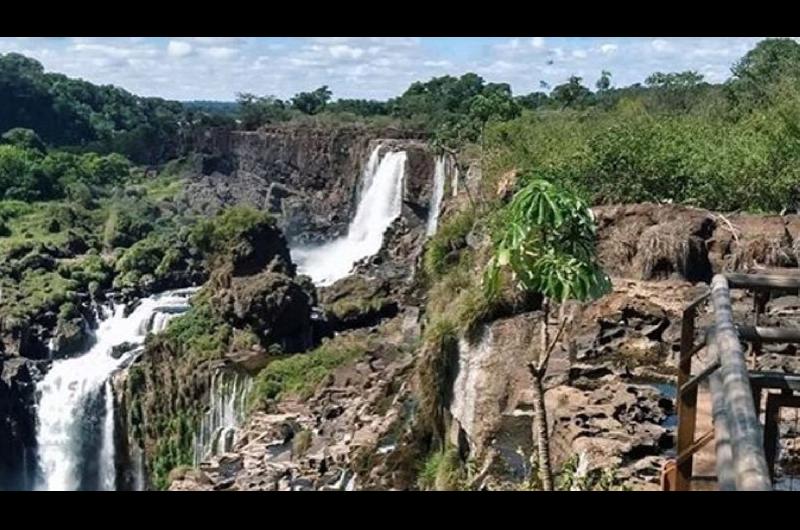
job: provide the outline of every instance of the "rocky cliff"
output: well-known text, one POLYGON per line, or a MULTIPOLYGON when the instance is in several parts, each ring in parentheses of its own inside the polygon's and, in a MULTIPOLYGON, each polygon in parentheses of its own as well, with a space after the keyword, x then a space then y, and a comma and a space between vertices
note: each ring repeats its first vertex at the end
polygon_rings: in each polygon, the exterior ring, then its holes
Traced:
POLYGON ((304 244, 325 241, 344 233, 355 211, 362 173, 371 151, 380 143, 388 149, 403 149, 409 152, 407 197, 412 205, 425 205, 430 189, 429 180, 433 172, 433 163, 423 144, 414 140, 414 133, 389 129, 377 131, 358 127, 328 127, 324 128, 281 126, 263 128, 257 131, 208 130, 197 142, 184 198, 188 206, 207 213, 229 204, 248 204, 274 214, 290 243, 304 244))

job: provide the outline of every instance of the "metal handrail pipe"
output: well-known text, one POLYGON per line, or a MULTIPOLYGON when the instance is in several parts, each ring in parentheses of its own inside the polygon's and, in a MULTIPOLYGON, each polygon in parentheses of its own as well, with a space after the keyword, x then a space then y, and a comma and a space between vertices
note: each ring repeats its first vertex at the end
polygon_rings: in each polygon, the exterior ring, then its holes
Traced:
POLYGON ((709 352, 720 360, 720 369, 716 372, 721 379, 724 402, 732 443, 733 468, 735 473, 737 490, 758 491, 768 491, 772 489, 762 442, 762 427, 756 414, 747 367, 742 346, 735 326, 733 322, 729 284, 725 276, 718 274, 713 277, 711 285, 711 300, 713 308, 715 325, 709 352))

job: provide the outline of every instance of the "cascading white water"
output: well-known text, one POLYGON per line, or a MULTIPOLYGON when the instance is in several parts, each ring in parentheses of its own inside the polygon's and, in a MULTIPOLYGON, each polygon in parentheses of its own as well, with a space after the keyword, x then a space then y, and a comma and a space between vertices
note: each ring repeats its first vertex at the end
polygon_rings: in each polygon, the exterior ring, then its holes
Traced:
POLYGON ((459 173, 458 166, 454 164, 453 170, 452 183, 451 181, 452 195, 453 197, 457 197, 458 191, 459 173))
POLYGON ((209 409, 201 420, 201 425, 194 438, 194 465, 198 466, 202 460, 210 456, 230 451, 235 441, 237 429, 246 415, 246 398, 252 384, 251 378, 237 373, 219 371, 212 378, 210 392, 210 404, 209 409))
POLYGON ((434 177, 433 188, 429 208, 429 212, 426 230, 426 235, 431 236, 435 234, 437 228, 441 205, 444 194, 445 181, 446 175, 446 159, 442 156, 438 156, 435 161, 434 177))
POLYGON ((50 369, 36 386, 40 396, 37 408, 37 434, 38 458, 41 476, 37 488, 46 490, 115 489, 116 475, 114 460, 114 402, 110 376, 135 354, 135 346, 142 344, 148 332, 152 331, 156 320, 161 330, 170 318, 187 309, 189 297, 197 290, 192 288, 158 294, 141 300, 139 305, 126 317, 124 304, 104 309, 97 329, 93 331, 93 344, 86 352, 75 357, 54 361, 50 369), (127 342, 132 348, 114 358, 112 349, 127 342), (154 320, 154 315, 162 315, 154 320))
POLYGON ((369 188, 372 182, 373 177, 377 170, 381 157, 380 158, 381 145, 378 145, 370 154, 366 165, 362 173, 362 181, 359 188, 358 200, 360 201, 363 197, 365 193, 369 188))
POLYGON ((309 275, 315 283, 321 286, 329 285, 339 279, 348 275, 357 261, 377 253, 381 248, 384 233, 401 212, 406 160, 406 153, 402 151, 386 153, 383 157, 379 156, 380 145, 372 153, 362 178, 364 185, 355 216, 349 226, 347 235, 322 245, 313 247, 300 247, 292 249, 292 259, 297 264, 299 273, 309 275))
POLYGON ((114 440, 114 401, 112 384, 110 379, 107 379, 104 386, 104 412, 103 427, 100 451, 100 458, 99 465, 101 489, 105 491, 113 491, 116 487, 115 451, 114 440))

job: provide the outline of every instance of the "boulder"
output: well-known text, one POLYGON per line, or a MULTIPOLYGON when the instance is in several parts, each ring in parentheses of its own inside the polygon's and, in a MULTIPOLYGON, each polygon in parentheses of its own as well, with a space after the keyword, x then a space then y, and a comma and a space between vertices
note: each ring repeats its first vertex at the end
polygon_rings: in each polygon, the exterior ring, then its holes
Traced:
POLYGON ((287 352, 302 351, 309 346, 311 330, 311 311, 313 296, 286 275, 274 272, 262 272, 252 276, 231 278, 229 288, 219 289, 212 295, 212 307, 222 318, 238 327, 251 326, 264 344, 276 342, 282 345, 287 352))
POLYGON ((378 323, 381 319, 394 316, 398 311, 398 303, 391 296, 388 282, 379 278, 369 277, 365 275, 357 274, 342 279, 330 286, 322 289, 320 295, 322 305, 331 327, 335 331, 372 326, 378 323))

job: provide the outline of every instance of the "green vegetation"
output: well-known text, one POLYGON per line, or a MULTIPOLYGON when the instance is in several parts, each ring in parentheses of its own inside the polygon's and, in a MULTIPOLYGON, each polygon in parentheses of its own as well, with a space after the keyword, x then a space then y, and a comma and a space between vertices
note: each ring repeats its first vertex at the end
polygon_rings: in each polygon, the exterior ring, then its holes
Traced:
POLYGON ((449 447, 445 450, 432 452, 426 459, 418 476, 417 486, 422 490, 429 491, 454 491, 467 489, 467 473, 464 465, 461 461, 456 449, 449 447))
POLYGON ((712 209, 774 212, 796 207, 800 196, 798 185, 800 96, 795 89, 800 78, 800 45, 789 39, 768 39, 760 43, 733 67, 733 77, 725 85, 708 85, 695 72, 655 73, 646 80, 647 86, 598 91, 590 102, 568 104, 556 113, 546 104, 513 120, 492 125, 486 130, 486 192, 495 192, 501 176, 512 170, 543 177, 579 191, 590 203, 637 202, 678 202, 712 209))
POLYGON ((172 320, 164 331, 152 339, 168 346, 168 348, 198 360, 215 358, 221 356, 228 348, 233 334, 231 326, 218 318, 201 293, 194 300, 192 307, 183 315, 172 320))
POLYGON ((236 249, 233 242, 254 245, 259 243, 253 239, 264 231, 264 227, 274 227, 274 219, 263 211, 244 206, 236 206, 224 209, 216 218, 204 219, 199 219, 193 228, 191 239, 196 246, 203 251, 212 254, 227 254, 236 249))
POLYGON ((251 409, 268 407, 272 401, 288 396, 304 399, 310 397, 317 388, 333 370, 363 355, 368 351, 371 345, 367 337, 354 334, 344 334, 325 341, 319 347, 309 352, 290 356, 270 362, 256 377, 249 398, 251 409))
POLYGON ((155 163, 176 156, 180 149, 181 130, 189 124, 198 123, 203 114, 185 108, 179 103, 156 98, 137 97, 122 89, 111 86, 101 86, 55 73, 46 73, 39 62, 16 53, 0 54, 0 123, 10 128, 24 128, 33 130, 49 146, 68 146, 76 150, 110 153, 115 152, 141 163, 155 163))
POLYGON ((475 222, 475 213, 472 209, 459 211, 439 227, 427 245, 424 261, 425 272, 429 277, 434 279, 440 276, 449 266, 453 265, 459 251, 467 246, 466 239, 475 222))
POLYGON ((500 285, 500 273, 505 267, 511 271, 513 280, 520 291, 535 292, 557 302, 573 299, 584 300, 598 297, 610 289, 610 281, 600 268, 595 257, 596 228, 588 205, 579 197, 544 180, 528 178, 524 187, 517 192, 509 204, 498 211, 493 234, 494 254, 487 265, 485 284, 491 296, 495 296, 500 285))
POLYGON ((292 442, 292 454, 293 458, 298 458, 304 456, 307 451, 310 447, 313 439, 313 434, 310 430, 304 429, 294 435, 292 442))
POLYGON ((188 466, 193 466, 193 439, 199 420, 199 411, 191 407, 177 409, 170 418, 157 427, 159 432, 152 462, 149 462, 153 486, 159 490, 165 490, 169 485, 169 475, 176 468, 188 466))

